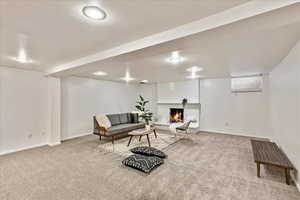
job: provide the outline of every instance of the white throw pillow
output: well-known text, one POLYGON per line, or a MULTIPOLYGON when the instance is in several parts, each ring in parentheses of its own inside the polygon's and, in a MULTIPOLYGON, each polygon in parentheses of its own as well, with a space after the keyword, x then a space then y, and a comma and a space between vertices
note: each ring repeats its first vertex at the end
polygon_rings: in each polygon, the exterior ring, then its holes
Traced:
POLYGON ((96 117, 97 123, 98 121, 99 126, 105 127, 106 129, 110 127, 111 127, 111 123, 109 119, 108 119, 106 115, 97 115, 96 117))

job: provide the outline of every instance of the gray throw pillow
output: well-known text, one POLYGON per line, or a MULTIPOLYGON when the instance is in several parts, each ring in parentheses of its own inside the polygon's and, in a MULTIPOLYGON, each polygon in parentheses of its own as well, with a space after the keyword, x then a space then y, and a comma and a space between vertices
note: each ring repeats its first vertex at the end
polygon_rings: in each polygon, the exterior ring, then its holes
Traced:
POLYGON ((142 155, 136 154, 128 157, 123 160, 122 163, 126 166, 133 168, 146 173, 150 173, 153 169, 164 163, 163 159, 162 159, 158 157, 150 157, 142 155))
POLYGON ((132 153, 148 156, 156 156, 161 158, 165 158, 168 156, 165 153, 155 148, 146 146, 142 146, 140 147, 136 147, 130 150, 132 153))
POLYGON ((139 118, 138 113, 133 113, 129 114, 131 115, 131 123, 139 123, 139 118))
POLYGON ((128 116, 127 113, 123 113, 125 114, 121 114, 119 115, 121 124, 131 123, 130 122, 130 120, 128 120, 128 116))
POLYGON ((120 115, 118 114, 113 114, 109 115, 106 115, 110 121, 112 126, 121 124, 120 119, 120 115))

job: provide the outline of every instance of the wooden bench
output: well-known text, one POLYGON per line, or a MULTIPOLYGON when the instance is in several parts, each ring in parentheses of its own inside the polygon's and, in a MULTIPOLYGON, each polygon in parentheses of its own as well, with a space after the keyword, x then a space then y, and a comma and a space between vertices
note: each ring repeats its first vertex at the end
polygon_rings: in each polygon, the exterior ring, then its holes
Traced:
POLYGON ((292 164, 287 157, 280 149, 276 144, 272 142, 266 141, 251 140, 252 149, 253 149, 254 160, 257 165, 257 176, 260 177, 260 166, 261 164, 274 166, 282 168, 285 170, 286 182, 289 186, 290 182, 290 171, 294 169, 292 164))

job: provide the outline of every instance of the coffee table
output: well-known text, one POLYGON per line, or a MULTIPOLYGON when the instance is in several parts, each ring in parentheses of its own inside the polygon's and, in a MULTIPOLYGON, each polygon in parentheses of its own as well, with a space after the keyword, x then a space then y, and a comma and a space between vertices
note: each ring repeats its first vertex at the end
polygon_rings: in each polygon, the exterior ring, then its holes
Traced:
POLYGON ((149 128, 151 129, 140 129, 134 130, 128 133, 128 134, 130 137, 129 141, 127 146, 129 146, 131 142, 133 136, 139 136, 139 141, 141 141, 142 136, 146 135, 147 137, 147 139, 149 147, 151 147, 150 139, 149 138, 149 134, 154 133, 155 137, 156 138, 157 138, 156 129, 153 127, 149 128))

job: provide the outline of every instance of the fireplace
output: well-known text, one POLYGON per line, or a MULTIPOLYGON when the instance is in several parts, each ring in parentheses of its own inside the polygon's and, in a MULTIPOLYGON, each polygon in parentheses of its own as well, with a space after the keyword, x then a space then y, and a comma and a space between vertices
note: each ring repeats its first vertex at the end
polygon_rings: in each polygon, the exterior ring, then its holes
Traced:
POLYGON ((184 118, 184 109, 178 108, 170 108, 170 122, 173 123, 179 122, 183 122, 184 118))

